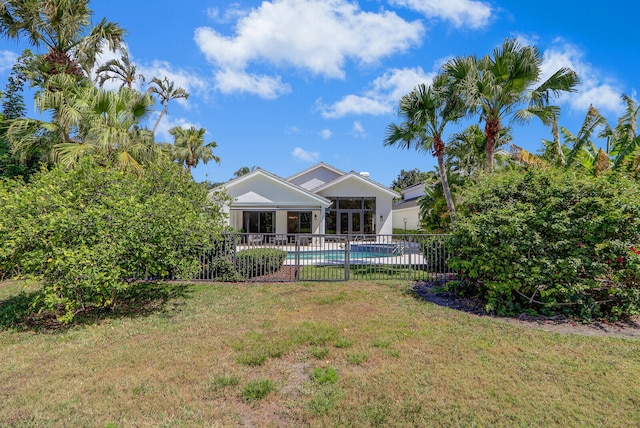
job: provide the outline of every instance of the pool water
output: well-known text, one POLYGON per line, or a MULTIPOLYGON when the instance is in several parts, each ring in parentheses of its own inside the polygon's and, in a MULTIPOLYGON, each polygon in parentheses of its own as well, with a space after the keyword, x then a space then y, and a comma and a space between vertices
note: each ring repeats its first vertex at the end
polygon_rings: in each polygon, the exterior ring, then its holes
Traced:
MULTIPOLYGON (((345 250, 320 250, 318 251, 300 251, 300 260, 325 261, 344 260, 345 256, 345 250)), ((365 259, 385 257, 391 256, 393 254, 367 251, 350 251, 350 259, 365 259)), ((287 260, 291 261, 295 261, 295 252, 289 252, 287 255, 287 260)))

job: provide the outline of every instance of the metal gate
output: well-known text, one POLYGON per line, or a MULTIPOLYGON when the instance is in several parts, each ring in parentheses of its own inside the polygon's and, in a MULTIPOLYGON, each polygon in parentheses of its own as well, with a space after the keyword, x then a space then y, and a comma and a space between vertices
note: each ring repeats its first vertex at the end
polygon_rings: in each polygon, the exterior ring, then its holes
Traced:
POLYGON ((213 250, 201 256, 202 270, 194 280, 211 281, 243 281, 266 282, 307 281, 337 281, 387 279, 424 280, 443 279, 453 277, 453 272, 447 264, 451 254, 450 235, 416 234, 375 235, 261 234, 243 234, 223 234, 215 243, 213 250))

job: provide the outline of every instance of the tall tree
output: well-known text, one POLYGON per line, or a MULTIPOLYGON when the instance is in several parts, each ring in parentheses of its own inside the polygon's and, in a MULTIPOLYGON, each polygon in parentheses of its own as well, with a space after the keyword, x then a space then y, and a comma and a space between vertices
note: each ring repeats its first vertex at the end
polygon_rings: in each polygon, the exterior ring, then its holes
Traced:
POLYGON ((153 136, 148 130, 139 128, 140 121, 150 114, 153 101, 149 94, 123 88, 118 91, 105 91, 87 83, 78 85, 73 76, 63 73, 51 76, 47 81, 49 85, 60 89, 52 91, 42 89, 36 98, 36 109, 43 113, 49 113, 53 120, 49 122, 41 120, 23 118, 14 120, 9 127, 8 136, 14 152, 20 154, 44 153, 49 161, 54 163, 75 164, 82 156, 90 154, 95 155, 102 161, 112 163, 122 168, 131 168, 140 172, 142 163, 154 159, 159 153, 159 149, 153 142, 153 136))
MULTIPOLYGON (((484 169, 486 153, 486 135, 477 124, 473 124, 462 131, 451 135, 446 152, 446 161, 449 168, 461 175, 466 176, 471 176, 476 175, 484 169)), ((504 127, 499 132, 496 144, 496 150, 510 142, 512 138, 509 127, 504 127)), ((502 167, 508 163, 508 156, 504 155, 499 157, 495 162, 502 167)))
POLYGON ((570 146, 570 150, 566 158, 566 166, 570 167, 574 166, 578 163, 587 170, 591 170, 596 164, 599 151, 591 138, 599 127, 604 127, 607 125, 606 120, 595 107, 590 106, 580 129, 577 135, 575 135, 565 128, 561 126, 560 131, 564 139, 566 145, 570 146))
POLYGON ((549 104, 552 97, 567 91, 574 91, 578 81, 576 73, 567 68, 561 68, 546 80, 540 83, 543 56, 537 47, 523 46, 514 39, 506 39, 504 43, 495 49, 492 56, 488 55, 479 59, 474 56, 454 58, 443 67, 451 85, 459 91, 470 111, 479 113, 485 124, 486 146, 486 170, 491 171, 493 167, 496 142, 504 119, 508 117, 516 121, 525 122, 536 116, 546 125, 551 125, 553 115, 558 113, 558 108, 549 104))
POLYGON ((411 170, 406 170, 402 169, 395 180, 391 184, 391 188, 397 190, 401 190, 414 185, 418 184, 423 183, 426 178, 429 177, 429 173, 420 171, 418 168, 415 168, 411 170))
POLYGON ((612 141, 612 148, 611 153, 614 157, 614 167, 619 168, 624 166, 628 169, 633 171, 637 174, 640 167, 640 135, 638 135, 638 124, 640 117, 640 103, 624 93, 621 98, 625 104, 625 113, 620 117, 616 126, 613 130, 607 127, 601 136, 607 137, 608 141, 612 141))
POLYGON ((174 143, 170 150, 170 154, 173 159, 178 161, 185 166, 189 172, 192 167, 196 167, 201 160, 205 164, 212 160, 219 164, 220 158, 213 154, 213 149, 217 147, 217 143, 213 142, 205 143, 204 136, 206 132, 206 128, 198 128, 191 126, 188 130, 181 127, 170 128, 169 132, 174 138, 174 143))
POLYGON ((107 47, 114 52, 119 47, 126 32, 115 23, 110 22, 103 18, 96 26, 92 25, 92 11, 88 5, 90 0, 3 0, 0 4, 0 35, 10 38, 26 38, 30 44, 37 48, 45 47, 47 51, 38 64, 44 79, 51 75, 59 73, 88 77, 98 55, 107 47))
POLYGON ((257 166, 252 166, 250 169, 248 166, 244 166, 240 168, 233 173, 234 178, 238 178, 251 172, 258 168, 257 166))
POLYGON ((415 149, 419 151, 431 151, 433 156, 437 159, 439 174, 451 221, 454 222, 456 212, 447 177, 447 169, 444 162, 445 144, 442 137, 445 128, 449 123, 457 121, 464 113, 460 100, 453 92, 445 75, 438 75, 430 86, 423 84, 418 85, 414 90, 402 97, 399 104, 399 114, 403 120, 400 125, 393 123, 388 126, 384 140, 384 146, 394 146, 404 149, 415 149))
POLYGON ((167 111, 169 101, 173 99, 180 99, 178 98, 188 99, 189 95, 182 87, 176 87, 174 82, 169 80, 166 76, 161 80, 154 77, 151 81, 152 86, 149 87, 148 92, 157 96, 163 108, 155 124, 152 132, 154 135, 162 118, 167 111))
POLYGON ((126 49, 120 49, 122 55, 119 59, 117 58, 111 60, 101 65, 96 71, 96 80, 101 88, 103 87, 106 81, 112 80, 121 81, 120 87, 126 86, 131 90, 136 79, 145 82, 145 77, 141 74, 137 74, 137 67, 130 61, 128 53, 126 49))

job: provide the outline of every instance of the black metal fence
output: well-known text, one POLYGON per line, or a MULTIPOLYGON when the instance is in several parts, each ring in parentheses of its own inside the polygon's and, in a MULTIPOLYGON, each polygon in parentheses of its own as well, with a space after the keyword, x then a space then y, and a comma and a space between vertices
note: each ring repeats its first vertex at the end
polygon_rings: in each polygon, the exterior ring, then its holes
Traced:
POLYGON ((246 234, 225 234, 216 241, 215 250, 201 256, 202 270, 194 280, 213 281, 248 281, 263 282, 286 281, 333 281, 387 279, 428 280, 452 278, 454 273, 448 265, 451 249, 449 235, 417 234, 373 235, 263 234, 246 234))

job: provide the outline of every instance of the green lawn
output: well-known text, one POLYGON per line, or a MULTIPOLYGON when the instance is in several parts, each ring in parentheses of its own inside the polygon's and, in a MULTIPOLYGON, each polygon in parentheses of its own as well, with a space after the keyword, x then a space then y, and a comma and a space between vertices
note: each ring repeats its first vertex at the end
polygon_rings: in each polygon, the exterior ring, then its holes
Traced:
POLYGON ((25 283, 0 283, 0 401, 0 426, 177 426, 320 426, 485 426, 490 427, 545 426, 640 427, 640 340, 564 335, 517 326, 448 309, 418 300, 409 292, 409 283, 381 281, 377 282, 323 283, 166 285, 138 295, 134 309, 111 316, 85 318, 81 325, 65 329, 42 329, 42 322, 12 327, 9 312, 21 305, 18 295, 25 283))

